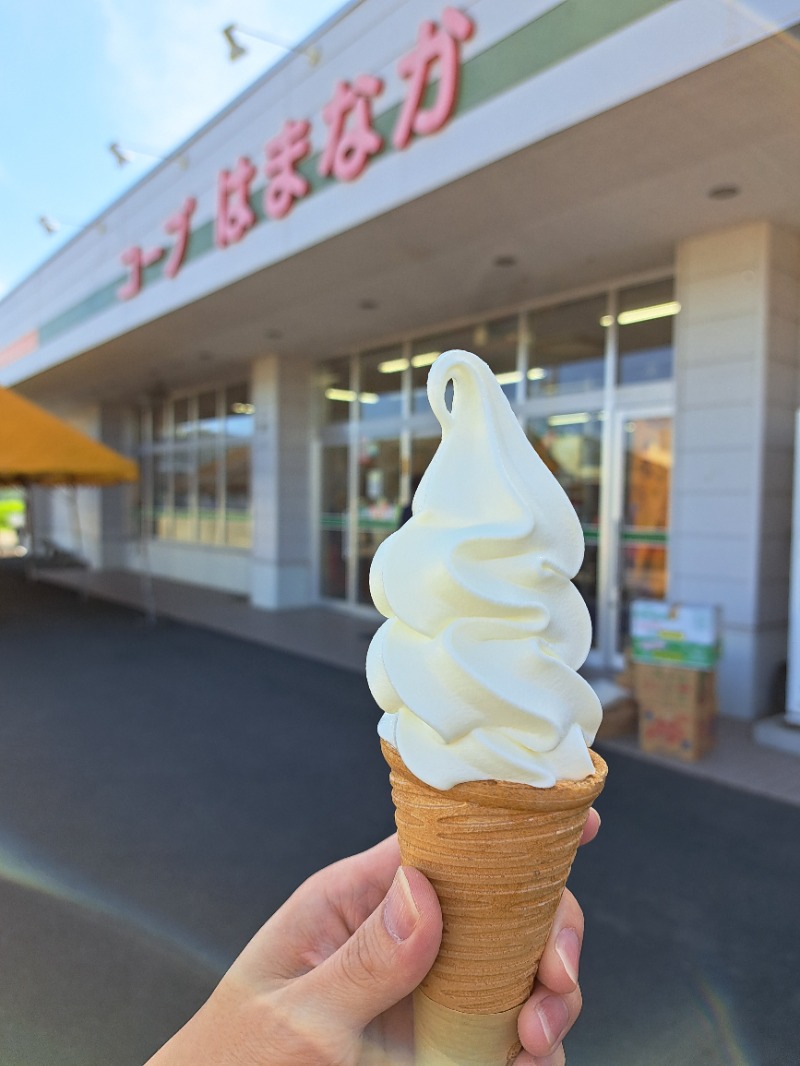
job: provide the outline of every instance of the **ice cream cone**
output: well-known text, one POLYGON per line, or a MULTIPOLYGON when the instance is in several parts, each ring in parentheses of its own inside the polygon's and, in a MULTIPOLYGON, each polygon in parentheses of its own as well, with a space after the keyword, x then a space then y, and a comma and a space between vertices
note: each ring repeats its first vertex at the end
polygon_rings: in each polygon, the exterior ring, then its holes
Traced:
POLYGON ((442 908, 444 923, 442 943, 436 962, 415 997, 417 1066, 506 1066, 517 1054, 516 1018, 529 995, 552 922, 577 849, 588 810, 604 785, 607 769, 603 760, 592 751, 595 773, 583 781, 561 781, 549 789, 501 781, 469 781, 442 792, 429 786, 409 772, 395 748, 382 740, 382 749, 389 766, 402 861, 421 870, 432 881, 442 908))

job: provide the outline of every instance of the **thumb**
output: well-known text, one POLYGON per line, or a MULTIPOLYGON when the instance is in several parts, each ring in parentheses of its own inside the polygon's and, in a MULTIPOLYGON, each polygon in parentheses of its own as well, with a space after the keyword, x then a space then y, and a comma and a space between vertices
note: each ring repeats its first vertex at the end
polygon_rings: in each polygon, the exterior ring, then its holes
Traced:
POLYGON ((335 953, 303 978, 305 996, 315 997, 321 1012, 328 1016, 331 1024, 360 1032, 375 1018, 407 996, 416 988, 431 968, 439 949, 442 931, 441 911, 433 886, 417 869, 400 866, 386 897, 371 915, 335 953))

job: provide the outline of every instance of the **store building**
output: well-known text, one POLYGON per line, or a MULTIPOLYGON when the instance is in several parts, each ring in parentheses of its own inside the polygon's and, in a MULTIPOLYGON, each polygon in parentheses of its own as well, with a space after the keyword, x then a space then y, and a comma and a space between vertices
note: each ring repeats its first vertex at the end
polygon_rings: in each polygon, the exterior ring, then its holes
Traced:
MULTIPOLYGON (((95 567, 138 569, 240 593, 263 609, 333 602, 355 611, 368 605, 367 573, 374 548, 390 531, 435 448, 438 427, 425 402, 425 369, 443 349, 465 346, 488 359, 534 445, 564 484, 585 526, 588 553, 578 581, 595 621, 594 663, 612 667, 624 646, 630 599, 644 595, 720 605, 724 621, 722 711, 748 719, 766 714, 786 655, 794 430, 800 356, 800 2, 774 0, 473 0, 456 8, 429 0, 355 0, 305 43, 319 49, 319 63, 292 53, 0 302, 0 380, 142 462, 141 489, 82 493, 83 533, 95 567)), ((65 502, 54 496, 48 518, 50 537, 68 547, 72 536, 65 502)))

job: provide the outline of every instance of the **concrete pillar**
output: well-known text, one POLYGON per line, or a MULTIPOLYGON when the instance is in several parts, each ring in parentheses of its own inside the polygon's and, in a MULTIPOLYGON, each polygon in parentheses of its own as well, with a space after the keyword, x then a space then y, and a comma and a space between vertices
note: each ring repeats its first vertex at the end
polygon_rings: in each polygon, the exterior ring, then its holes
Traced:
POLYGON ((671 547, 670 598, 677 601, 719 604, 723 611, 724 645, 720 671, 720 707, 724 714, 750 719, 773 711, 786 655, 794 410, 797 402, 798 374, 797 306, 800 295, 800 238, 767 222, 757 222, 686 240, 677 248, 676 289, 681 306, 676 335, 676 412, 671 547))
POLYGON ((251 599, 254 605, 270 609, 308 605, 312 600, 310 456, 310 371, 307 364, 273 355, 257 360, 253 368, 253 400, 256 409, 252 459, 253 531, 251 599))

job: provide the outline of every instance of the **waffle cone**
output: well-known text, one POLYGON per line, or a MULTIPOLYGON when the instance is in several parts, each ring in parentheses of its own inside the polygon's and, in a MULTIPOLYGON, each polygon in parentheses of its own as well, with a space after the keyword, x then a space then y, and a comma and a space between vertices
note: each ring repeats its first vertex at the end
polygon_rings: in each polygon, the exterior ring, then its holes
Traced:
MULTIPOLYGON (((450 1012, 465 1015, 492 1015, 514 1023, 520 1006, 529 997, 538 966, 579 843, 588 810, 604 785, 607 769, 603 760, 592 751, 595 774, 582 781, 561 781, 549 789, 495 780, 468 782, 442 792, 427 785, 410 773, 395 748, 382 740, 381 746, 389 767, 402 861, 421 870, 433 884, 442 907, 444 926, 440 953, 419 991, 443 1011, 420 1002, 415 1009, 436 1024, 450 1012)), ((426 1063, 480 1061, 488 1066, 492 1060, 435 1058, 427 1056, 426 1063)))

